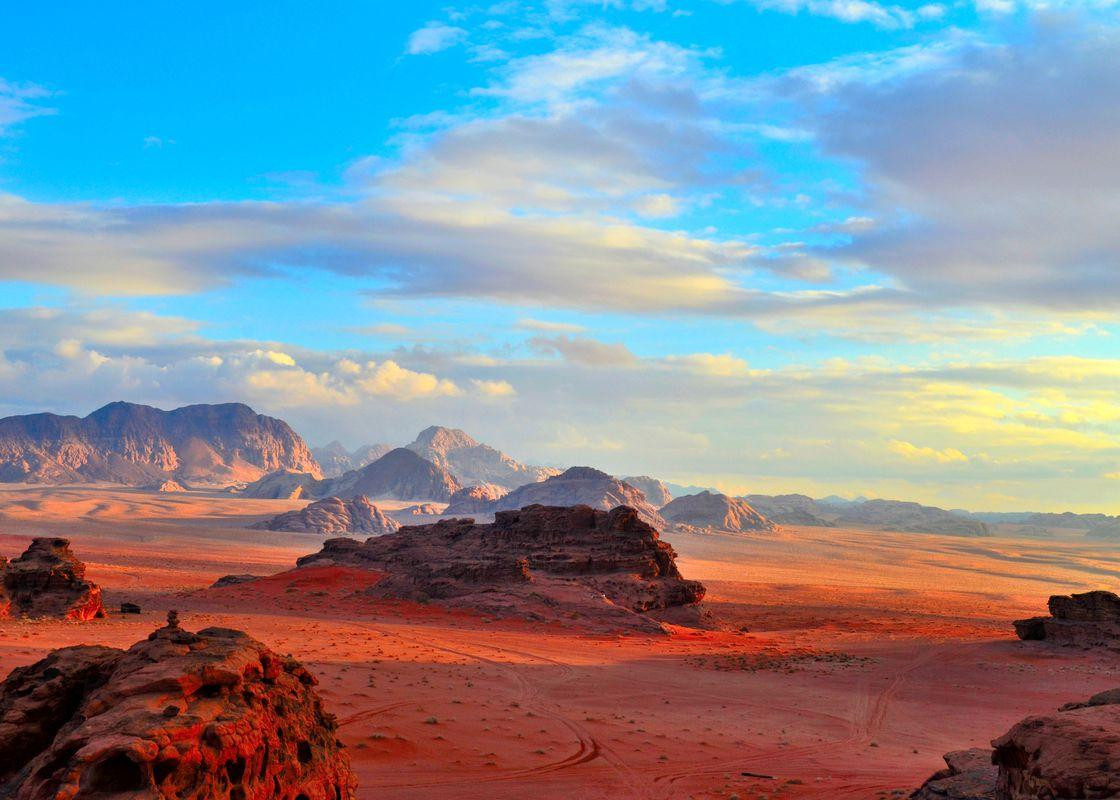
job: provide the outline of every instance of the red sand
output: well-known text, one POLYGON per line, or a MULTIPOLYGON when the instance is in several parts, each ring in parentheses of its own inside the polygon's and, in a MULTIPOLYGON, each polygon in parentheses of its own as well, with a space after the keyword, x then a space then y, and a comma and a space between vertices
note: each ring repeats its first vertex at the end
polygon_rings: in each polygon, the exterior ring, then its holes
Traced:
POLYGON ((321 568, 242 586, 203 590, 225 573, 276 574, 319 546, 317 536, 242 530, 245 524, 300 503, 244 500, 220 494, 151 495, 120 488, 0 488, 0 554, 15 555, 33 534, 69 535, 113 611, 123 599, 141 603, 145 613, 86 623, 0 621, 0 673, 37 659, 53 647, 77 643, 132 644, 160 624, 168 608, 177 608, 188 628, 220 625, 244 629, 279 652, 291 652, 319 676, 323 698, 338 717, 359 777, 361 798, 739 798, 873 798, 913 788, 939 766, 943 751, 985 743, 1024 716, 1120 684, 1116 662, 1099 654, 1048 649, 1014 640, 1009 620, 1041 611, 1050 592, 1115 587, 1120 561, 1106 542, 947 538, 942 536, 793 528, 773 537, 673 536, 684 575, 707 582, 714 612, 751 632, 674 631, 671 636, 594 636, 573 627, 498 620, 408 603, 374 603, 355 595, 377 576, 352 570, 321 568))

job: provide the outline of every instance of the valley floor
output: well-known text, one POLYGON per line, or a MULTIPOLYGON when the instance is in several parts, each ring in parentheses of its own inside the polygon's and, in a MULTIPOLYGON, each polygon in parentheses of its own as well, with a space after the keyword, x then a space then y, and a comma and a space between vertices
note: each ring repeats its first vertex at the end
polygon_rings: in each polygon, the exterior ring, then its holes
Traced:
POLYGON ((674 535, 681 571, 709 586, 709 608, 732 629, 715 633, 677 629, 669 636, 597 636, 573 627, 500 620, 406 603, 372 604, 359 595, 370 575, 328 567, 220 590, 205 589, 221 574, 249 572, 266 576, 290 568, 298 556, 318 550, 318 536, 243 530, 243 525, 302 503, 247 500, 224 494, 153 495, 126 489, 0 486, 0 555, 17 556, 32 535, 67 535, 113 610, 123 601, 139 602, 144 613, 84 623, 0 621, 0 676, 58 646, 92 642, 127 647, 161 624, 168 609, 177 608, 188 630, 217 625, 245 630, 274 649, 298 657, 319 677, 321 695, 340 723, 365 798, 786 798, 878 798, 906 794, 941 765, 942 752, 984 744, 1024 717, 1120 684, 1120 667, 1105 655, 1017 642, 1010 620, 1043 613, 1049 593, 1117 587, 1120 559, 1108 542, 958 538, 801 527, 766 536, 674 535))

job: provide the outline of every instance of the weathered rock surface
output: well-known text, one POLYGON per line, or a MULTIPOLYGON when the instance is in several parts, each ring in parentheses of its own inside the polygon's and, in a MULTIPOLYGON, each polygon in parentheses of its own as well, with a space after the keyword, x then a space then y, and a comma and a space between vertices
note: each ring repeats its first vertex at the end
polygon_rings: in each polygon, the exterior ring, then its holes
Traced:
POLYGON ((160 493, 182 493, 187 491, 187 488, 177 481, 170 479, 155 482, 139 487, 144 490, 160 493))
POLYGON ((172 623, 125 651, 93 645, 59 649, 33 665, 15 669, 0 686, 0 796, 21 800, 41 800, 84 797, 118 800, 138 798, 177 798, 181 800, 247 800, 251 798, 305 798, 309 800, 353 799, 355 782, 346 753, 336 738, 336 721, 325 712, 314 689, 316 681, 299 663, 274 653, 242 632, 214 627, 192 634, 172 623))
POLYGON ((1120 689, 1095 695, 1086 702, 1068 704, 1054 714, 1027 717, 991 743, 994 750, 973 750, 947 754, 948 769, 935 774, 912 797, 918 800, 949 798, 953 800, 1087 800, 1091 798, 1114 798, 1120 795, 1120 694, 1120 689))
POLYGON ((318 486, 319 482, 311 473, 288 470, 280 470, 268 474, 245 486, 240 495, 247 498, 260 499, 303 499, 311 497, 311 491, 318 486))
POLYGON ((396 513, 403 517, 430 516, 439 516, 443 514, 443 508, 433 503, 422 503, 403 508, 396 513))
POLYGON ((337 478, 321 482, 311 489, 315 497, 331 494, 346 496, 361 494, 375 499, 386 498, 405 500, 427 500, 447 502, 453 493, 461 487, 455 477, 446 470, 405 448, 396 448, 377 460, 358 470, 351 471, 337 478))
POLYGON ((675 499, 661 509, 662 516, 678 526, 734 532, 774 531, 777 527, 743 500, 725 495, 705 491, 698 494, 681 496, 675 499))
POLYGON ((674 550, 631 508, 621 506, 608 512, 584 506, 550 507, 536 505, 513 511, 498 511, 493 524, 476 524, 472 519, 452 519, 421 526, 405 526, 395 533, 359 543, 351 539, 329 539, 319 553, 299 559, 299 566, 348 565, 385 573, 373 590, 377 596, 439 601, 486 611, 547 619, 574 617, 605 625, 660 629, 660 625, 647 615, 686 609, 699 615, 696 605, 705 593, 700 583, 683 579, 676 566, 674 550))
POLYGON ((378 535, 394 532, 401 525, 385 514, 366 497, 360 495, 347 500, 333 496, 311 503, 300 510, 287 512, 254 524, 250 528, 278 531, 305 532, 332 535, 351 533, 378 535))
POLYGON ((241 480, 254 480, 269 472, 285 468, 319 474, 319 468, 305 442, 282 420, 260 415, 243 404, 195 405, 167 411, 145 406, 116 401, 82 418, 45 413, 0 419, 0 481, 46 483, 105 481, 140 486, 168 478, 206 484, 224 484, 241 480))
POLYGON ((817 527, 835 527, 826 517, 830 512, 815 500, 803 494, 768 495, 752 494, 742 498, 757 511, 775 524, 782 525, 817 527))
POLYGON ((64 538, 44 537, 35 539, 22 555, 10 561, 0 558, 0 617, 10 616, 47 617, 83 621, 105 616, 100 586, 85 580, 85 564, 78 560, 70 550, 70 542, 64 538))
POLYGON ((467 515, 483 513, 489 513, 495 501, 507 493, 504 488, 493 484, 482 484, 465 487, 454 493, 444 513, 448 515, 467 515))
POLYGON ((954 751, 945 755, 946 768, 932 775, 922 787, 910 796, 915 800, 994 800, 994 791, 997 778, 997 768, 992 762, 991 750, 976 748, 966 750, 954 751))
POLYGON ((1120 650, 1120 597, 1111 592, 1098 590, 1080 594, 1050 596, 1048 604, 1051 616, 1030 618, 1013 622, 1016 632, 1022 640, 1042 640, 1061 645, 1084 647, 1104 647, 1120 650))
POLYGON ((478 442, 462 430, 432 426, 420 432, 414 441, 405 447, 454 475, 461 485, 496 484, 508 490, 526 483, 535 482, 556 474, 559 470, 522 464, 497 449, 478 442))
POLYGON ((976 519, 953 513, 944 509, 908 502, 877 499, 856 503, 844 508, 833 521, 840 527, 881 529, 894 531, 982 537, 991 535, 987 524, 976 519))
POLYGON ((662 481, 645 475, 625 477, 621 478, 622 481, 642 491, 647 501, 654 506, 660 508, 672 500, 673 496, 667 485, 662 481))
POLYGON ((627 506, 635 509, 644 521, 660 530, 666 528, 666 522, 657 509, 650 504, 640 490, 591 467, 572 467, 560 474, 539 482, 524 485, 495 500, 487 509, 489 513, 505 510, 515 510, 529 505, 564 506, 584 505, 603 510, 609 510, 619 506, 627 506))
POLYGON ((321 448, 313 448, 311 452, 320 465, 324 478, 338 477, 346 472, 360 468, 376 460, 393 449, 391 445, 381 444, 365 445, 352 452, 348 451, 339 441, 333 441, 321 448))

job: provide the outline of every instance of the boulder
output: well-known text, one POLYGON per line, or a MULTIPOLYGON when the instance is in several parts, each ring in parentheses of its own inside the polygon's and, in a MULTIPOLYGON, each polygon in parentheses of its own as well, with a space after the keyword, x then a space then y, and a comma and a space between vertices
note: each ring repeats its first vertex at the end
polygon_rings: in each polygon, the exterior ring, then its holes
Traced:
POLYGON ((85 579, 85 564, 76 558, 70 549, 70 543, 68 539, 49 537, 36 538, 21 556, 10 561, 0 559, 0 616, 52 617, 77 621, 84 621, 105 616, 100 587, 85 579))
POLYGON ((1120 597, 1111 592, 1098 590, 1080 594, 1051 596, 1048 603, 1050 616, 1018 620, 1013 623, 1017 635, 1024 640, 1042 640, 1061 645, 1084 647, 1102 647, 1120 650, 1120 597))
POLYGON ((992 762, 992 752, 988 749, 973 748, 968 750, 954 751, 945 755, 946 768, 934 774, 911 797, 915 800, 993 800, 998 770, 992 762))
POLYGON ((473 519, 448 519, 428 525, 402 527, 398 532, 359 543, 351 539, 331 539, 319 553, 299 559, 299 567, 344 564, 385 574, 372 590, 375 596, 423 600, 435 599, 447 604, 545 619, 581 617, 601 624, 660 630, 660 625, 647 614, 695 607, 705 594, 702 584, 682 578, 675 564, 675 552, 633 508, 619 507, 607 512, 586 506, 550 507, 536 505, 513 511, 499 511, 492 524, 476 524, 473 519))
POLYGON ((356 496, 347 501, 337 497, 330 497, 311 503, 300 510, 287 512, 255 524, 250 528, 277 531, 305 532, 332 535, 350 533, 378 535, 395 531, 401 526, 396 521, 386 515, 365 496, 356 496))
POLYGON ((308 800, 353 799, 356 784, 345 751, 336 738, 336 721, 323 708, 314 688, 317 680, 295 660, 278 655, 240 631, 212 627, 194 634, 180 628, 172 611, 168 624, 126 651, 93 645, 57 649, 36 664, 15 669, 0 686, 0 796, 21 800, 87 797, 114 800, 141 798, 176 798, 180 800, 246 800, 250 798, 304 798, 308 800))

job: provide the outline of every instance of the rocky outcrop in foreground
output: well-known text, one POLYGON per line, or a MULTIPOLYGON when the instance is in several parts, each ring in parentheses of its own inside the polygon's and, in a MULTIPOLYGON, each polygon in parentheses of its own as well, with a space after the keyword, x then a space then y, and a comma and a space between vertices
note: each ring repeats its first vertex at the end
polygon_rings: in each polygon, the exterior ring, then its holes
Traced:
POLYGON ((947 754, 948 768, 932 776, 912 797, 918 800, 1040 800, 1112 798, 1120 796, 1120 697, 1120 689, 1096 695, 1085 702, 1069 704, 1054 714, 1028 717, 992 742, 993 750, 973 750, 947 754))
POLYGON ((270 519, 259 522, 249 527, 255 529, 312 533, 334 535, 351 533, 378 535, 394 532, 400 527, 399 523, 386 515, 366 497, 360 495, 347 500, 337 497, 331 497, 311 503, 302 509, 284 513, 270 519))
POLYGON ((670 612, 682 622, 699 616, 696 605, 705 594, 702 584, 681 577, 675 563, 675 551, 630 507, 619 507, 608 512, 584 506, 550 507, 536 505, 513 511, 499 511, 492 524, 477 524, 471 519, 450 519, 427 525, 402 527, 398 532, 359 543, 351 539, 331 539, 319 553, 299 559, 298 566, 346 565, 386 573, 373 590, 375 596, 422 600, 434 599, 452 605, 539 619, 579 618, 592 623, 658 630, 661 626, 648 615, 670 612))
POLYGON ((679 527, 736 532, 770 532, 776 530, 776 526, 744 501, 721 494, 705 491, 697 494, 678 497, 660 509, 662 516, 679 527))
POLYGON ((505 488, 492 484, 482 484, 464 487, 453 494, 444 513, 448 515, 469 515, 483 513, 489 513, 495 502, 506 494, 505 488))
POLYGON ((274 653, 242 632, 214 627, 193 634, 179 627, 173 613, 168 624, 126 651, 96 645, 58 649, 36 664, 15 669, 0 686, 0 796, 24 800, 88 797, 115 800, 130 798, 176 798, 180 800, 246 800, 250 798, 304 798, 308 800, 353 799, 355 783, 347 756, 337 740, 335 719, 324 711, 314 688, 317 680, 297 662, 274 653))
POLYGON ((23 554, 9 562, 0 557, 0 617, 47 617, 83 621, 105 616, 100 586, 85 580, 85 564, 77 559, 71 551, 69 539, 45 537, 35 538, 23 554))
POLYGON ((319 468, 304 440, 281 420, 257 414, 244 404, 194 405, 169 411, 116 401, 82 418, 45 413, 0 419, 0 482, 60 483, 102 481, 141 486, 168 478, 196 483, 219 484, 252 480, 277 469, 303 470, 319 478, 319 468))
POLYGON ((584 505, 603 510, 609 510, 619 506, 627 506, 636 510, 643 520, 659 530, 663 530, 668 525, 656 508, 651 505, 640 490, 592 467, 572 467, 560 474, 539 482, 523 485, 490 504, 488 512, 519 509, 529 505, 565 506, 584 505))
POLYGON ((1047 604, 1052 616, 1032 618, 1014 621, 1015 632, 1022 640, 1043 640, 1061 645, 1084 647, 1099 646, 1120 650, 1120 597, 1109 591, 1092 591, 1080 594, 1051 596, 1047 604))

